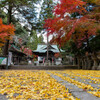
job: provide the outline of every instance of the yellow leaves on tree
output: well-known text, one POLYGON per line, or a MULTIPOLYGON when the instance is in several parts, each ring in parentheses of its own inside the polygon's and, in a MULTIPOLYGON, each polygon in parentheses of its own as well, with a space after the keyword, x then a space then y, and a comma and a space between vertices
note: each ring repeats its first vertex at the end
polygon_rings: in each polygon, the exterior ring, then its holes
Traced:
POLYGON ((0 47, 2 47, 6 41, 6 40, 10 40, 12 35, 14 35, 14 32, 15 30, 13 25, 5 25, 2 23, 2 19, 0 19, 0 47))

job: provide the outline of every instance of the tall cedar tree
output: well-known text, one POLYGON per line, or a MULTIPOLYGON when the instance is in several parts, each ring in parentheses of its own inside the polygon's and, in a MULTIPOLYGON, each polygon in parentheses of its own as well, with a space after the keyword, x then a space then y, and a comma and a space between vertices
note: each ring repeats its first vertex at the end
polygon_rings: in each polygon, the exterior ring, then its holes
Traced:
MULTIPOLYGON (((0 0, 0 9, 6 9, 8 12, 8 23, 9 25, 12 21, 12 15, 13 15, 15 11, 17 11, 21 13, 24 11, 20 11, 24 8, 22 7, 32 7, 30 6, 35 2, 36 4, 37 0, 34 0, 34 1, 33 3, 33 0, 2 0, 1 2, 0 0)), ((8 52, 9 40, 7 40, 7 42, 5 44, 3 54, 6 55, 8 54, 8 52)))
POLYGON ((41 31, 43 28, 43 24, 44 24, 46 19, 54 17, 53 16, 53 10, 52 9, 54 6, 55 5, 53 0, 43 0, 43 2, 41 8, 39 19, 39 24, 40 22, 41 31))

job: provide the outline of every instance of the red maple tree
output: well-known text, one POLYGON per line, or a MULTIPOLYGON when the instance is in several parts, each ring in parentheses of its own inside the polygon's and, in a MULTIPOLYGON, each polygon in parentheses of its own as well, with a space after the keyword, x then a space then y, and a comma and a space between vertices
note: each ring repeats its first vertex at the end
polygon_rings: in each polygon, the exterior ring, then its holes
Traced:
POLYGON ((88 15, 86 14, 88 13, 85 9, 86 3, 88 2, 84 2, 81 0, 60 0, 60 3, 57 4, 57 6, 55 6, 54 13, 54 18, 52 19, 47 19, 45 22, 44 29, 45 27, 48 33, 49 36, 50 34, 54 35, 54 39, 53 37, 52 42, 55 42, 59 44, 59 45, 63 45, 64 43, 72 38, 73 38, 74 41, 77 41, 78 45, 82 45, 80 44, 86 40, 86 38, 88 38, 93 35, 96 35, 96 31, 97 25, 95 24, 96 20, 95 18, 92 18, 88 15), (79 18, 71 17, 72 14, 77 12, 80 16, 81 15, 85 17, 79 18), (75 33, 77 34, 72 34, 75 33))
POLYGON ((4 46, 4 43, 7 42, 5 41, 9 39, 10 40, 12 35, 14 35, 14 30, 15 32, 14 26, 10 24, 11 25, 5 25, 2 23, 2 19, 0 19, 0 47, 4 46))

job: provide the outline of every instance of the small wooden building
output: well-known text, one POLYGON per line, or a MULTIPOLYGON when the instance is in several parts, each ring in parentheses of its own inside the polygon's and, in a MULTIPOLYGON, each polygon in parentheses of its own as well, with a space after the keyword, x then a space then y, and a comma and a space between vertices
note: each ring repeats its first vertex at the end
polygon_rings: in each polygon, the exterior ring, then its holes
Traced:
MULTIPOLYGON (((46 62, 47 56, 47 45, 45 44, 38 44, 37 49, 33 51, 33 54, 38 55, 38 61, 39 63, 43 63, 44 62, 44 58, 46 62)), ((57 58, 54 56, 56 53, 60 53, 59 49, 58 49, 57 45, 53 45, 49 44, 48 47, 48 59, 52 64, 52 62, 56 63, 57 62, 57 58)), ((64 51, 62 50, 61 50, 62 52, 64 51)), ((60 60, 60 62, 61 62, 61 61, 60 60)))
POLYGON ((16 47, 17 46, 12 45, 9 49, 9 52, 13 53, 12 54, 12 61, 14 65, 18 65, 22 62, 20 61, 23 61, 27 60, 27 55, 21 51, 21 50, 16 47))

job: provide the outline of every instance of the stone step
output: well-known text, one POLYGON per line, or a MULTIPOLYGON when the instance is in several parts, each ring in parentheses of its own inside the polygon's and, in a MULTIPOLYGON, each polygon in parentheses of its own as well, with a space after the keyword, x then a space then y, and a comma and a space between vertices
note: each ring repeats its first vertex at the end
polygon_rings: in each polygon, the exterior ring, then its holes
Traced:
POLYGON ((41 66, 27 65, 16 65, 14 66, 13 66, 9 69, 38 69, 51 70, 60 70, 63 69, 61 70, 66 69, 78 69, 78 66, 68 65, 54 66, 41 66))

